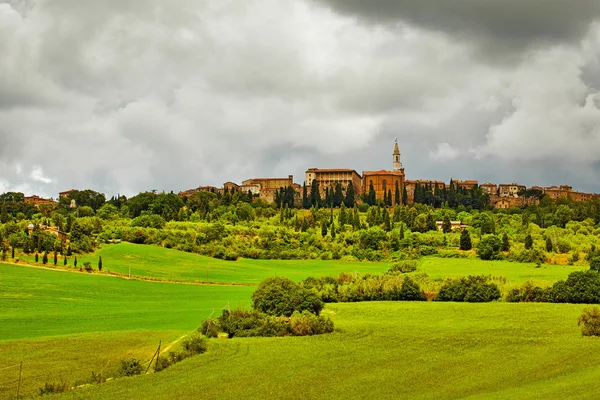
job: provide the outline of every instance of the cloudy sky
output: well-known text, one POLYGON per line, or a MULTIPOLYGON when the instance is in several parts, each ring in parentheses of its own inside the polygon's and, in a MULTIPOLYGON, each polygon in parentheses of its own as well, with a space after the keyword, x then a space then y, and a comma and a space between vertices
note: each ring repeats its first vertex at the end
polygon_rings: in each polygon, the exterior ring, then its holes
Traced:
POLYGON ((398 138, 407 179, 477 179, 482 182, 552 185, 569 183, 579 190, 600 192, 600 2, 596 0, 253 0, 127 0, 0 0, 0 192, 11 190, 56 197, 59 191, 77 187, 130 195, 145 190, 174 191, 261 176, 293 176, 301 184, 307 167, 336 167, 363 170, 391 169, 393 142, 398 138))

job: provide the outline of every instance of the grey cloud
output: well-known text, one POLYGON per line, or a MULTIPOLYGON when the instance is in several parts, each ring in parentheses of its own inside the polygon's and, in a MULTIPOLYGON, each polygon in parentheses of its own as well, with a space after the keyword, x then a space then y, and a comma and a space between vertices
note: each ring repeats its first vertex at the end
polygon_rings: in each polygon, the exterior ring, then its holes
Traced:
POLYGON ((446 0, 442 1, 434 0, 375 0, 371 1, 351 0, 312 0, 344 14, 352 16, 370 23, 392 25, 402 22, 433 31, 448 33, 462 41, 477 43, 479 51, 495 58, 512 57, 511 52, 519 52, 529 48, 561 42, 577 42, 585 35, 591 23, 600 17, 600 2, 593 0, 566 1, 562 0, 446 0))

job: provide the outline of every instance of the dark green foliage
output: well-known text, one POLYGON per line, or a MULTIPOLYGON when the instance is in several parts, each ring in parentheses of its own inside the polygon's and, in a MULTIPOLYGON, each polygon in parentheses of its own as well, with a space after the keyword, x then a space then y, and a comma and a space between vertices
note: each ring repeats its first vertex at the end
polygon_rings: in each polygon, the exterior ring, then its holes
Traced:
POLYGON ((549 301, 557 303, 571 303, 596 304, 600 304, 600 273, 592 269, 587 271, 580 271, 572 272, 568 277, 566 281, 559 281, 554 284, 549 294, 549 301))
POLYGON ((506 252, 510 251, 510 243, 509 238, 506 232, 504 232, 502 236, 502 246, 501 250, 505 252, 506 252))
POLYGON ((58 256, 56 250, 54 253, 54 264, 56 267, 58 260, 58 256))
POLYGON ((102 258, 103 257, 99 256, 98 265, 98 270, 101 271, 102 271, 103 264, 102 263, 102 258))
POLYGON ((519 288, 514 288, 509 291, 506 298, 506 302, 547 302, 550 290, 550 288, 545 289, 538 286, 534 286, 532 282, 527 281, 519 288))
POLYGON ((45 266, 48 262, 48 256, 47 252, 44 252, 42 259, 42 262, 45 266))
POLYGON ((546 240, 546 245, 545 243, 546 251, 548 252, 552 252, 553 250, 553 245, 552 241, 550 237, 547 237, 546 240))
POLYGON ((450 233, 452 229, 451 220, 449 215, 447 214, 445 214, 442 223, 442 231, 445 233, 450 233))
POLYGON ((134 358, 128 358, 120 360, 119 375, 124 376, 132 376, 141 374, 143 368, 141 363, 138 359, 134 358))
POLYGON ((401 287, 399 295, 400 299, 407 301, 426 301, 427 297, 424 292, 420 288, 420 286, 409 277, 406 277, 403 281, 401 287))
POLYGON ((403 260, 405 261, 400 261, 395 263, 391 265, 387 272, 388 273, 392 274, 397 273, 408 273, 416 271, 417 267, 417 261, 413 260, 403 260))
POLYGON ((66 266, 67 266, 67 258, 65 255, 63 258, 63 265, 66 266))
POLYGON ((42 396, 51 394, 62 393, 68 390, 71 388, 69 384, 63 381, 62 381, 58 383, 50 383, 46 382, 43 387, 42 386, 39 390, 39 395, 42 396))
POLYGON ((470 276, 452 280, 447 280, 442 286, 435 300, 442 301, 471 302, 488 302, 500 299, 500 291, 497 285, 484 276, 470 276))
POLYGON ((92 272, 93 270, 91 263, 92 262, 87 261, 85 262, 84 263, 84 269, 88 272, 92 272))
POLYGON ((15 248, 16 247, 12 246, 11 251, 11 258, 14 259, 15 257, 15 248))
POLYGON ((533 239, 531 235, 532 234, 527 234, 527 235, 525 238, 525 243, 524 241, 525 249, 531 249, 533 246, 533 239))
POLYGON ((460 243, 460 250, 470 250, 472 249, 472 245, 471 238, 469 233, 466 229, 461 232, 460 243))
POLYGON ((328 226, 327 221, 323 220, 321 223, 321 233, 322 237, 323 237, 327 236, 328 228, 328 226))
POLYGON ((330 319, 323 316, 318 316, 306 311, 301 313, 296 311, 289 318, 272 316, 256 311, 238 310, 223 310, 217 322, 219 329, 228 334, 228 338, 239 337, 253 337, 260 336, 264 337, 285 336, 301 336, 321 334, 332 332, 334 328, 333 323, 330 319))
POLYGON ((306 310, 314 313, 318 315, 324 306, 323 301, 310 291, 300 286, 287 278, 279 277, 272 277, 262 281, 252 296, 253 305, 255 309, 266 314, 276 316, 289 316, 296 311, 301 312, 306 310))
POLYGON ((598 256, 594 257, 593 257, 590 262, 590 270, 599 271, 600 271, 600 257, 598 256))
POLYGON ((596 307, 589 307, 584 309, 582 315, 578 319, 578 326, 581 326, 582 336, 600 336, 600 308, 596 307))
POLYGON ((187 338, 182 341, 182 349, 186 352, 188 356, 192 356, 206 352, 207 346, 205 338, 200 334, 194 334, 187 338))
POLYGON ((145 214, 134 218, 131 222, 131 227, 137 227, 162 229, 166 223, 164 218, 159 215, 149 214, 145 214))
POLYGON ((211 318, 210 318, 203 321, 197 331, 206 337, 210 338, 214 338, 218 337, 219 329, 219 327, 216 321, 211 318))
POLYGON ((494 235, 487 235, 481 239, 477 248, 477 255, 483 260, 490 260, 499 258, 499 253, 502 247, 502 243, 498 237, 494 235))
POLYGON ((77 258, 75 255, 74 260, 74 265, 73 263, 74 267, 77 267, 77 262, 78 264, 77 258))
POLYGON ((35 261, 36 263, 39 262, 39 257, 37 251, 35 254, 35 261))

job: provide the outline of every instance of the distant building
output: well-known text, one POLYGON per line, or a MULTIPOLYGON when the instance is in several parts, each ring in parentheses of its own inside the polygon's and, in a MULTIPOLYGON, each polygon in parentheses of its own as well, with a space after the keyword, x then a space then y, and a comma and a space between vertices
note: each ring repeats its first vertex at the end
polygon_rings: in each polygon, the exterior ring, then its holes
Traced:
POLYGON ((498 188, 498 193, 500 197, 518 197, 521 190, 525 190, 527 186, 514 183, 510 184, 500 184, 498 188))
POLYGON ((293 175, 290 175, 286 178, 256 178, 248 179, 242 182, 242 186, 247 186, 252 185, 260 187, 259 191, 259 195, 261 199, 271 203, 275 201, 275 192, 283 188, 289 187, 294 185, 293 179, 293 175))
POLYGON ((32 205, 36 207, 43 204, 48 204, 55 205, 59 203, 57 202, 52 199, 48 199, 42 198, 36 195, 31 195, 33 196, 25 197, 24 199, 24 203, 32 205))
POLYGON ((340 184, 345 191, 352 184, 356 197, 362 193, 361 181, 361 177, 354 169, 345 169, 341 168, 337 169, 327 169, 309 168, 305 174, 305 182, 309 192, 312 185, 313 181, 317 181, 321 195, 325 190, 325 188, 334 189, 338 183, 340 184))
POLYGON ((490 196, 499 194, 498 193, 498 187, 496 184, 488 183, 484 183, 479 186, 485 194, 486 193, 490 195, 490 196))
POLYGON ((467 180, 463 181, 457 180, 452 182, 456 185, 458 186, 456 187, 460 187, 467 190, 471 190, 475 187, 478 186, 478 181, 476 180, 467 180))
POLYGON ((76 190, 71 189, 73 190, 69 190, 65 191, 59 193, 59 198, 63 198, 70 197, 68 196, 76 190))
MULTIPOLYGON (((467 225, 462 224, 462 222, 460 221, 451 221, 451 229, 452 231, 457 230, 461 230, 462 232, 465 228, 466 230, 467 225)), ((436 221, 436 225, 438 230, 443 230, 443 221, 436 221)))
POLYGON ((363 171, 362 178, 362 193, 369 193, 372 185, 378 200, 383 200, 390 192, 394 203, 400 203, 405 181, 405 174, 401 162, 401 156, 397 142, 396 140, 393 153, 393 167, 392 171, 383 170, 375 171, 363 171), (395 197, 397 187, 400 198, 396 200, 395 197))

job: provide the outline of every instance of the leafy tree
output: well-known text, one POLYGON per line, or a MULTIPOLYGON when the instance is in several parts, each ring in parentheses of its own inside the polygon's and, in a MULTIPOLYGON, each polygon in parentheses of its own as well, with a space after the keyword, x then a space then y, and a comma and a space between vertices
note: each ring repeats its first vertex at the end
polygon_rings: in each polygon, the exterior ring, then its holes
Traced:
POLYGON ((600 308, 596 307, 589 307, 584 309, 582 315, 578 319, 578 326, 584 325, 581 328, 582 336, 600 336, 600 308))
POLYGON ((497 258, 502 247, 502 243, 498 237, 494 235, 486 235, 481 239, 477 248, 477 255, 483 260, 491 260, 497 258))
POLYGON ((9 216, 5 205, 3 203, 2 206, 0 208, 0 222, 3 223, 4 223, 8 222, 9 218, 9 216))
POLYGON ((525 238, 525 243, 524 241, 525 249, 531 249, 533 246, 533 239, 531 234, 527 234, 525 238))
POLYGON ((469 233, 466 229, 461 232, 460 243, 460 250, 470 250, 472 249, 472 245, 471 238, 469 233))
POLYGON ((287 278, 281 277, 270 277, 260 283, 257 289, 252 296, 254 308, 259 311, 274 316, 290 316, 296 311, 298 312, 309 311, 318 315, 324 306, 324 302, 309 290, 304 288, 287 278))
POLYGON ((510 251, 510 243, 509 238, 506 232, 504 232, 502 238, 502 251, 506 252, 510 251))

